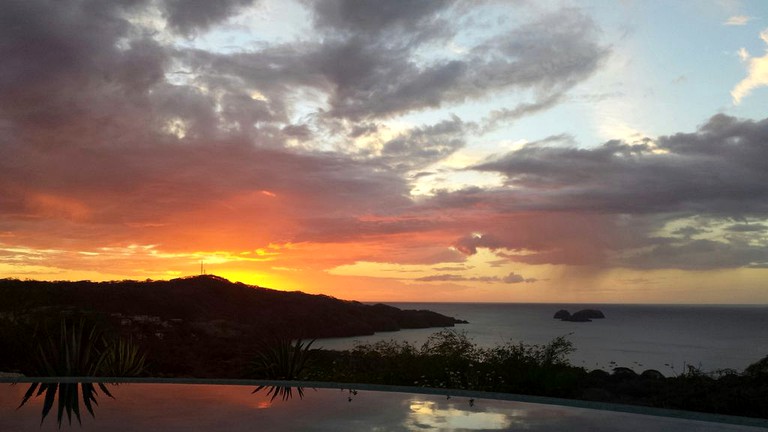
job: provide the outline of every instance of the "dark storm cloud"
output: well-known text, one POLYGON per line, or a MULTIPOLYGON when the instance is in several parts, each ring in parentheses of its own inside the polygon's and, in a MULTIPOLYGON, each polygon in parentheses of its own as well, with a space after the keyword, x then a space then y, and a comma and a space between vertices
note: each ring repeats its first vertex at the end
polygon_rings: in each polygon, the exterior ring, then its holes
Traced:
POLYGON ((768 231, 768 227, 764 225, 760 224, 734 224, 726 228, 728 231, 746 233, 757 233, 764 232, 768 231))
POLYGON ((513 272, 502 278, 502 282, 510 284, 523 282, 530 283, 534 282, 537 280, 534 278, 525 278, 521 275, 513 272))
POLYGON ((595 148, 586 149, 539 146, 529 146, 471 168, 480 171, 499 172, 505 176, 508 185, 535 192, 539 200, 533 207, 540 210, 572 210, 628 214, 685 212, 727 216, 767 215, 768 211, 768 188, 763 187, 768 181, 768 121, 743 121, 722 115, 713 117, 696 132, 679 134, 658 138, 656 147, 648 142, 636 144, 612 141, 595 148))
POLYGON ((285 135, 293 138, 304 139, 308 139, 312 137, 312 131, 307 125, 303 124, 301 125, 290 125, 283 127, 282 131, 285 135))
POLYGON ((216 53, 200 50, 175 50, 172 55, 182 65, 184 74, 188 75, 193 84, 203 86, 216 94, 232 95, 243 98, 251 98, 251 91, 257 91, 265 98, 250 101, 251 109, 262 113, 256 119, 261 122, 275 122, 283 125, 289 121, 290 105, 298 90, 309 88, 324 92, 329 91, 329 84, 307 59, 319 47, 313 42, 308 42, 266 47, 260 51, 229 54, 216 53))
POLYGON ((768 120, 751 121, 716 115, 694 132, 661 137, 656 142, 644 141, 632 144, 612 140, 596 148, 584 149, 535 143, 472 167, 476 170, 501 173, 506 179, 506 187, 493 190, 472 189, 438 193, 428 205, 437 208, 480 208, 491 222, 477 221, 466 230, 479 233, 458 238, 452 245, 467 255, 475 254, 480 247, 501 251, 501 255, 517 262, 604 265, 609 264, 643 268, 670 268, 699 269, 765 265, 767 245, 761 234, 764 230, 763 224, 732 224, 733 220, 755 219, 764 220, 768 215, 768 190, 764 186, 768 180, 768 120), (700 239, 695 236, 711 233, 718 228, 732 234, 714 239, 700 239), (662 233, 669 224, 679 226, 667 234, 662 233))
POLYGON ((421 168, 443 159, 464 146, 465 125, 458 117, 454 116, 450 119, 434 125, 415 128, 384 143, 379 160, 398 171, 402 170, 406 171, 421 168))
POLYGON ((467 255, 473 255, 477 253, 477 248, 482 247, 494 250, 504 247, 506 243, 496 238, 492 235, 481 235, 472 235, 464 237, 455 242, 453 245, 458 251, 467 255))
POLYGON ((492 111, 489 116, 484 119, 482 126, 484 131, 493 130, 502 124, 507 123, 532 114, 543 111, 552 107, 561 101, 563 94, 562 92, 558 93, 557 92, 546 96, 540 100, 532 103, 523 103, 513 108, 506 108, 492 111))
POLYGON ((439 12, 448 9, 455 2, 448 0, 425 0, 421 1, 405 0, 380 1, 376 0, 320 0, 306 3, 313 7, 316 26, 321 29, 328 28, 335 31, 345 30, 357 33, 377 33, 396 27, 398 31, 412 33, 422 30, 426 23, 434 22, 439 12))
POLYGON ((373 237, 400 234, 417 234, 427 231, 441 228, 441 224, 432 220, 408 218, 385 220, 362 220, 356 217, 328 217, 324 218, 302 218, 302 226, 307 227, 297 235, 303 240, 323 242, 350 242, 373 237))
POLYGON ((427 63, 414 61, 413 54, 416 47, 404 38, 398 42, 397 38, 380 41, 354 36, 324 47, 316 62, 336 90, 332 96, 330 115, 354 119, 389 116, 410 111, 437 107, 479 98, 500 90, 534 90, 538 96, 536 101, 496 114, 494 122, 547 108, 555 103, 562 93, 592 74, 608 51, 597 43, 595 25, 576 10, 550 13, 542 20, 519 27, 473 48, 462 58, 451 60, 435 60, 427 63))
POLYGON ((480 276, 476 277, 470 276, 465 276, 454 274, 439 274, 422 277, 415 279, 416 281, 427 282, 471 282, 494 283, 501 283, 512 284, 525 282, 528 283, 532 283, 536 281, 536 279, 532 278, 527 279, 520 275, 513 272, 508 275, 503 277, 491 276, 480 276))
POLYGON ((251 240, 243 233, 254 231, 266 233, 275 241, 344 241, 405 231, 412 232, 425 225, 408 227, 408 222, 349 224, 357 214, 397 212, 410 204, 406 182, 400 177, 337 154, 320 154, 253 147, 236 143, 186 143, 158 146, 138 144, 130 149, 106 149, 85 152, 77 149, 46 154, 31 148, 17 154, 26 161, 23 165, 8 159, 0 160, 0 187, 3 205, 0 211, 0 230, 13 231, 29 245, 44 243, 65 229, 71 244, 136 242, 145 237, 148 243, 172 243, 180 241, 174 231, 151 228, 166 226, 191 233, 202 227, 217 230, 217 237, 225 241, 227 230, 236 232, 228 242, 247 249, 251 240), (314 220, 305 220, 308 215, 318 215, 314 220))
POLYGON ((165 49, 148 37, 134 31, 124 17, 126 10, 119 2, 64 2, 31 0, 27 2, 12 1, 4 4, 0 20, 0 95, 0 118, 9 123, 15 139, 23 140, 26 144, 54 147, 74 136, 85 142, 94 138, 111 139, 118 137, 122 126, 134 120, 146 120, 146 94, 149 88, 162 79, 166 60, 165 49))
MULTIPOLYGON (((330 2, 311 3, 316 34, 301 42, 266 43, 252 50, 226 54, 169 45, 131 16, 150 2, 32 1, 3 3, 0 24, 0 230, 31 246, 127 244, 138 241, 174 243, 179 235, 194 247, 199 226, 210 225, 211 238, 224 238, 231 231, 231 245, 253 246, 274 240, 350 243, 360 239, 391 248, 393 254, 366 259, 433 263, 459 262, 484 247, 513 262, 695 269, 767 265, 764 221, 768 214, 768 120, 746 121, 718 114, 697 130, 634 143, 612 141, 594 148, 576 148, 568 136, 554 136, 477 165, 472 170, 502 174, 505 187, 437 191, 434 196, 413 200, 406 174, 425 169, 462 148, 469 135, 554 106, 577 84, 593 74, 609 52, 599 41, 597 27, 579 10, 560 10, 466 47, 465 52, 441 55, 459 30, 456 5, 448 2, 330 2), (385 119, 415 111, 493 97, 506 92, 519 92, 527 102, 490 113, 476 125, 454 116, 434 124, 417 126, 377 143, 374 150, 326 145, 325 139, 348 142, 361 137, 374 140, 387 128, 385 119), (415 242, 430 252, 421 257, 409 251, 415 242)), ((153 3, 164 15, 167 29, 189 37, 210 29, 252 2, 169 1, 153 3)), ((521 276, 512 274, 507 282, 520 282, 521 276)))
POLYGON ((608 54, 608 50, 599 44, 595 24, 577 10, 567 10, 550 13, 540 20, 510 30, 469 48, 465 54, 451 58, 442 55, 439 48, 447 44, 457 27, 453 19, 446 18, 448 3, 414 2, 403 8, 393 8, 388 2, 352 3, 327 2, 315 4, 316 23, 325 36, 318 42, 290 43, 253 52, 224 55, 190 51, 178 54, 200 73, 233 75, 272 98, 281 99, 289 91, 300 85, 328 93, 328 108, 324 115, 331 118, 367 121, 474 100, 502 91, 533 91, 533 101, 495 113, 489 121, 494 124, 551 107, 572 86, 590 76, 608 54), (421 49, 437 54, 425 57, 421 49))
POLYGON ((701 270, 743 267, 763 268, 768 267, 768 250, 765 245, 754 245, 738 241, 718 241, 701 239, 675 244, 669 244, 657 246, 646 252, 642 252, 627 259, 626 263, 633 267, 646 269, 657 268, 674 268, 692 270, 701 270))
POLYGON ((234 14, 244 7, 253 4, 259 0, 165 0, 162 5, 168 26, 178 33, 188 37, 195 36, 198 32, 207 30, 208 28, 234 14))
MULTIPOLYGON (((4 157, 0 159, 0 225, 26 245, 46 245, 66 232, 71 246, 141 241, 173 243, 184 225, 191 229, 208 208, 219 209, 205 220, 207 226, 236 231, 251 232, 288 221, 298 225, 307 214, 317 215, 312 228, 330 239, 348 236, 339 223, 360 214, 395 212, 409 204, 407 181, 378 161, 367 162, 339 153, 283 148, 284 138, 311 138, 308 126, 288 123, 285 100, 295 83, 318 84, 312 72, 273 71, 273 64, 294 65, 292 54, 268 49, 258 55, 261 65, 249 57, 224 56, 198 51, 181 51, 163 46, 125 18, 136 10, 114 2, 27 2, 4 4, 0 34, 0 137, 4 157), (251 91, 258 91, 263 97, 252 97, 251 91), (173 233, 162 233, 168 227, 176 229, 173 233)), ((186 5, 171 3, 170 23, 187 32, 214 22, 198 19, 201 8, 222 8, 212 3, 194 4, 186 13, 172 8, 186 5)), ((297 226, 286 232, 275 229, 274 238, 298 240, 309 231, 297 226)), ((390 232, 399 229, 373 223, 364 225, 368 231, 390 232)), ((242 234, 232 236, 247 248, 248 237, 242 234)), ((217 11, 211 18, 224 18, 217 11)))
POLYGON ((520 262, 530 264, 560 264, 601 266, 609 264, 615 252, 630 249, 650 247, 663 241, 653 237, 652 230, 657 227, 654 220, 635 216, 596 214, 573 212, 549 212, 515 211, 493 208, 493 202, 484 204, 486 208, 478 215, 468 214, 462 221, 466 232, 471 233, 454 239, 452 246, 458 251, 466 255, 475 255, 481 247, 492 251, 511 262, 520 262))
POLYGON ((348 135, 351 138, 355 138, 369 135, 369 134, 377 132, 379 128, 377 124, 371 123, 364 123, 360 124, 356 124, 351 130, 348 135))

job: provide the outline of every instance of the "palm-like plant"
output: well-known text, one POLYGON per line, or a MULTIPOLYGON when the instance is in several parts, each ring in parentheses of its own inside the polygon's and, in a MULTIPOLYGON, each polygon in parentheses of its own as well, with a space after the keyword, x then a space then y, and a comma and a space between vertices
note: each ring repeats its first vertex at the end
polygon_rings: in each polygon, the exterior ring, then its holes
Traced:
POLYGON ((58 335, 49 334, 39 343, 33 361, 35 376, 61 376, 65 377, 80 376, 96 376, 103 364, 105 339, 95 326, 86 326, 85 320, 81 320, 77 323, 70 324, 63 320, 60 325, 60 331, 58 335))
POLYGON ((278 339, 269 345, 263 346, 253 364, 255 374, 262 378, 281 380, 298 380, 302 372, 315 350, 311 349, 314 339, 305 344, 302 340, 278 339))
POLYGON ((117 338, 113 340, 109 340, 105 342, 105 348, 102 354, 100 367, 98 372, 102 375, 116 377, 127 377, 140 375, 144 371, 146 356, 140 350, 139 346, 130 339, 117 338))
MULTIPOLYGON (((314 339, 305 344, 301 339, 294 341, 282 338, 262 347, 253 365, 254 373, 261 378, 280 380, 296 380, 300 378, 305 367, 315 350, 311 349, 314 339)), ((256 388, 252 393, 266 390, 272 401, 279 397, 285 401, 293 397, 293 386, 271 386, 263 385, 256 388)), ((304 397, 303 388, 296 386, 296 393, 300 399, 304 397)))
MULTIPOLYGON (((61 322, 58 335, 46 334, 39 343, 32 360, 33 374, 37 376, 68 377, 111 376, 135 376, 141 373, 144 367, 145 357, 131 340, 118 339, 110 339, 94 325, 87 325, 85 320, 80 319, 77 323, 61 322)), ((93 405, 98 405, 96 386, 109 397, 113 397, 104 383, 33 383, 25 394, 18 408, 24 406, 33 395, 37 397, 44 394, 41 424, 50 412, 58 394, 58 406, 57 421, 60 428, 65 412, 70 425, 73 413, 80 424, 80 397, 90 416, 95 417, 93 405)))

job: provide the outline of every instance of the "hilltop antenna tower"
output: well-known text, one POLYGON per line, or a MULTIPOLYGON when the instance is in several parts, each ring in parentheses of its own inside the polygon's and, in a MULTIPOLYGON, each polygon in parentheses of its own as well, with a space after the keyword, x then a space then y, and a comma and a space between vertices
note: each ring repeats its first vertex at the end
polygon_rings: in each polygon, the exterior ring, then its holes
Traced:
POLYGON ((200 262, 200 273, 201 275, 205 275, 204 262, 202 259, 200 262))

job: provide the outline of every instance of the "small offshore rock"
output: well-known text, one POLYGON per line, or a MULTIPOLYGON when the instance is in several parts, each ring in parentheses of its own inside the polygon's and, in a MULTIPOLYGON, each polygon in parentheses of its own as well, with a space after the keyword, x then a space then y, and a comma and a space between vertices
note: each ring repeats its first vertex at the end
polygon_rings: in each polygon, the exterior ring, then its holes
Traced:
POLYGON ((589 322, 591 321, 590 316, 591 318, 591 314, 587 313, 587 312, 583 310, 573 313, 569 318, 565 319, 563 319, 564 321, 579 322, 589 322))
POLYGON ((577 314, 581 314, 585 316, 590 319, 601 319, 605 318, 605 316, 603 312, 599 310, 593 309, 585 309, 575 313, 577 314))
POLYGON ((566 309, 561 309, 555 313, 554 318, 556 319, 560 319, 564 321, 575 322, 589 322, 593 319, 601 319, 606 318, 602 311, 594 309, 586 309, 570 314, 566 309))

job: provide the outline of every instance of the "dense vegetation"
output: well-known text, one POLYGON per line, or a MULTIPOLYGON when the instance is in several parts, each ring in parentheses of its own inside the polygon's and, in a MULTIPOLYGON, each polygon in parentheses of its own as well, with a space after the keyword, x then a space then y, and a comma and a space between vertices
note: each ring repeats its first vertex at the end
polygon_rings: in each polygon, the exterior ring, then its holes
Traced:
POLYGON ((14 279, 0 279, 0 365, 0 371, 18 371, 30 375, 27 357, 29 336, 45 326, 58 326, 61 318, 83 313, 109 332, 122 337, 132 336, 147 353, 146 373, 155 376, 239 378, 250 365, 250 360, 261 351, 259 347, 276 337, 285 339, 368 335, 378 331, 391 331, 406 328, 445 327, 459 323, 456 319, 425 310, 403 310, 382 304, 370 305, 300 292, 286 292, 231 282, 211 274, 167 281, 59 282, 25 281, 14 279))
MULTIPOLYGON (((509 343, 490 348, 477 347, 464 333, 448 329, 436 333, 421 346, 393 341, 359 345, 348 351, 317 350, 311 342, 298 339, 317 333, 276 331, 265 334, 264 329, 220 318, 219 313, 237 311, 239 306, 197 303, 200 317, 184 315, 193 304, 221 295, 233 302, 252 301, 242 289, 254 289, 212 278, 194 279, 195 285, 182 296, 170 310, 184 317, 171 318, 148 315, 140 304, 107 298, 116 291, 88 282, 85 289, 97 298, 89 300, 75 287, 51 300, 47 285, 27 296, 19 295, 17 289, 0 283, 0 294, 11 294, 0 308, 0 371, 19 372, 29 376, 130 376, 279 379, 384 384, 439 388, 502 392, 620 403, 768 418, 768 356, 741 372, 729 370, 705 372, 691 366, 678 376, 666 377, 652 369, 639 374, 627 368, 616 368, 611 373, 572 366, 567 358, 575 348, 566 337, 559 337, 544 345, 509 343), (109 309, 111 303, 123 309, 109 309)), ((382 305, 359 310, 354 302, 341 302, 344 306, 370 313, 381 312, 377 320, 397 319, 400 310, 382 305)), ((29 390, 47 394, 59 391, 59 401, 77 400, 78 387, 47 387, 29 390)), ((176 288, 141 284, 142 294, 159 301, 176 288)), ((94 386, 80 388, 81 400, 93 400, 94 386)), ((271 389, 275 398, 290 396, 290 388, 271 389)), ((280 321, 303 319, 302 315, 283 313, 280 321)), ((307 299, 297 293, 298 305, 307 299)), ((333 304, 323 296, 320 304, 333 304)), ((162 303, 157 306, 157 313, 163 312, 162 303)), ((254 308, 256 316, 264 310, 254 308)))
POLYGON ((705 372, 691 366, 677 376, 665 377, 657 371, 649 370, 638 374, 627 368, 615 368, 611 374, 602 370, 589 370, 569 364, 568 355, 576 349, 565 337, 559 337, 544 345, 509 343, 491 348, 478 347, 462 333, 447 330, 434 334, 421 348, 408 343, 392 341, 360 345, 349 351, 317 351, 301 377, 312 380, 358 383, 373 383, 501 392, 631 404, 725 414, 768 418, 768 356, 740 373, 732 370, 705 372))
MULTIPOLYGON (((80 377, 103 376, 110 377, 114 376, 127 377, 143 374, 145 356, 138 345, 127 339, 104 332, 104 326, 86 316, 73 317, 62 318, 57 329, 51 328, 50 321, 45 321, 43 325, 35 326, 34 331, 29 335, 27 367, 33 377, 52 377, 73 376, 80 377)), ((23 406, 33 397, 44 397, 41 413, 42 422, 52 410, 57 399, 57 423, 60 429, 65 415, 70 425, 73 415, 81 423, 81 404, 90 415, 94 416, 94 406, 98 405, 99 390, 108 396, 113 397, 105 384, 88 382, 76 383, 35 382, 30 384, 19 406, 23 406)))
POLYGON ((212 274, 164 281, 122 281, 102 282, 80 281, 75 282, 63 281, 50 282, 0 279, 0 315, 20 315, 43 311, 58 311, 67 308, 94 312, 127 318, 138 316, 157 317, 163 321, 205 323, 226 327, 226 332, 259 333, 263 336, 279 334, 291 337, 338 337, 368 335, 381 331, 392 331, 409 328, 448 327, 462 321, 433 312, 424 310, 403 310, 382 304, 368 305, 353 301, 346 301, 323 295, 312 295, 296 291, 288 292, 232 282, 212 274))

